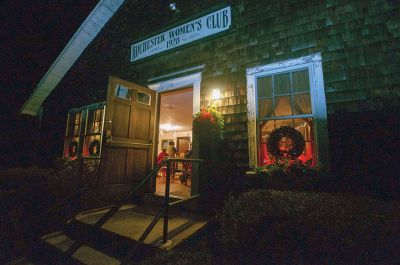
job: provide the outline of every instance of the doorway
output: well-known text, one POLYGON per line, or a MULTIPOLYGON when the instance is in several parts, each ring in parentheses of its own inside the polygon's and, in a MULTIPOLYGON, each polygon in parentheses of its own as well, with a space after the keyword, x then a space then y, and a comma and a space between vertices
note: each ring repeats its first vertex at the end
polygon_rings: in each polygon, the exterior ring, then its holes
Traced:
MULTIPOLYGON (((173 155, 170 151, 168 155, 183 158, 190 156, 192 137, 193 94, 193 87, 164 92, 159 94, 159 121, 158 142, 157 153, 161 153, 164 148, 170 150, 172 144, 176 151, 173 155)), ((192 181, 191 170, 191 165, 184 163, 176 163, 173 167, 174 174, 171 175, 170 184, 170 195, 177 197, 189 197, 191 194, 192 181)), ((165 195, 166 176, 165 167, 157 174, 156 181, 156 188, 155 193, 161 195, 165 195)))

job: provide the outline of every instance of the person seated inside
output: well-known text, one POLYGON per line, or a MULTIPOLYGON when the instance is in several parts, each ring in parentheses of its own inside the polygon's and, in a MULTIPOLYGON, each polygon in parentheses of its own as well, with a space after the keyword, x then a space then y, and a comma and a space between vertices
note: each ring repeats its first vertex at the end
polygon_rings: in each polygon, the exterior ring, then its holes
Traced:
MULTIPOLYGON (((192 163, 190 162, 184 162, 183 165, 183 173, 180 177, 180 179, 181 183, 187 185, 188 178, 190 177, 192 169, 192 163)), ((192 145, 190 142, 189 148, 185 153, 185 158, 192 158, 192 145)))
POLYGON ((175 157, 177 153, 177 148, 176 150, 174 141, 170 141, 166 150, 167 153, 169 157, 175 157))

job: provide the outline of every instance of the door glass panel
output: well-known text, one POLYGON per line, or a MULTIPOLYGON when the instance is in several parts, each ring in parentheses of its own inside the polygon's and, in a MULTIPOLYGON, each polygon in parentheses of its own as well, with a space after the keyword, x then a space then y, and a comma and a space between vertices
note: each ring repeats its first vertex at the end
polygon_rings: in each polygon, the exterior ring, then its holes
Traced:
POLYGON ((118 85, 116 91, 116 96, 122 98, 129 99, 129 101, 132 97, 132 90, 129 89, 120 85, 118 85))
POLYGON ((274 76, 274 81, 275 95, 289 94, 291 93, 290 84, 290 77, 289 73, 285 73, 287 74, 281 74, 274 76))
POLYGON ((276 97, 275 100, 275 116, 283 116, 292 115, 291 101, 291 97, 289 96, 282 96, 280 97, 276 97))
POLYGON ((151 96, 149 94, 138 91, 138 93, 137 102, 148 105, 150 105, 151 100, 151 96))

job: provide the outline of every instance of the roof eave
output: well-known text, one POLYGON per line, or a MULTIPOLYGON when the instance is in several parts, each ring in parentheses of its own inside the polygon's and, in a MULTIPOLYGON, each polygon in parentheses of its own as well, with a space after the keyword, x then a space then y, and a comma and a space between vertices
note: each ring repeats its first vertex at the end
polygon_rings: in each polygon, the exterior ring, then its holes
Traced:
POLYGON ((50 93, 51 93, 84 51, 122 4, 123 4, 124 0, 100 0, 96 6, 74 34, 65 47, 42 78, 32 93, 25 102, 21 108, 21 113, 36 116, 40 115, 42 105, 50 93))

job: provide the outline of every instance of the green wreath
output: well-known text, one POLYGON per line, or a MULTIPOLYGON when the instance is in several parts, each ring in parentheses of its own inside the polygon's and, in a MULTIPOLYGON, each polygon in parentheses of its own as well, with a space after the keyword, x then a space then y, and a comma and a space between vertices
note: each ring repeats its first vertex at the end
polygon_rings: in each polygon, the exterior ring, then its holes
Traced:
POLYGON ((298 131, 292 127, 288 126, 283 126, 278 128, 271 132, 270 136, 267 142, 267 148, 270 155, 274 157, 279 159, 284 158, 288 158, 295 159, 300 156, 303 152, 305 147, 305 143, 303 135, 298 131), (289 137, 292 141, 292 146, 288 151, 284 151, 279 148, 280 142, 283 137, 289 137))
POLYGON ((93 140, 89 146, 89 154, 94 157, 98 157, 100 154, 100 141, 96 140, 94 140, 94 142, 93 140))

